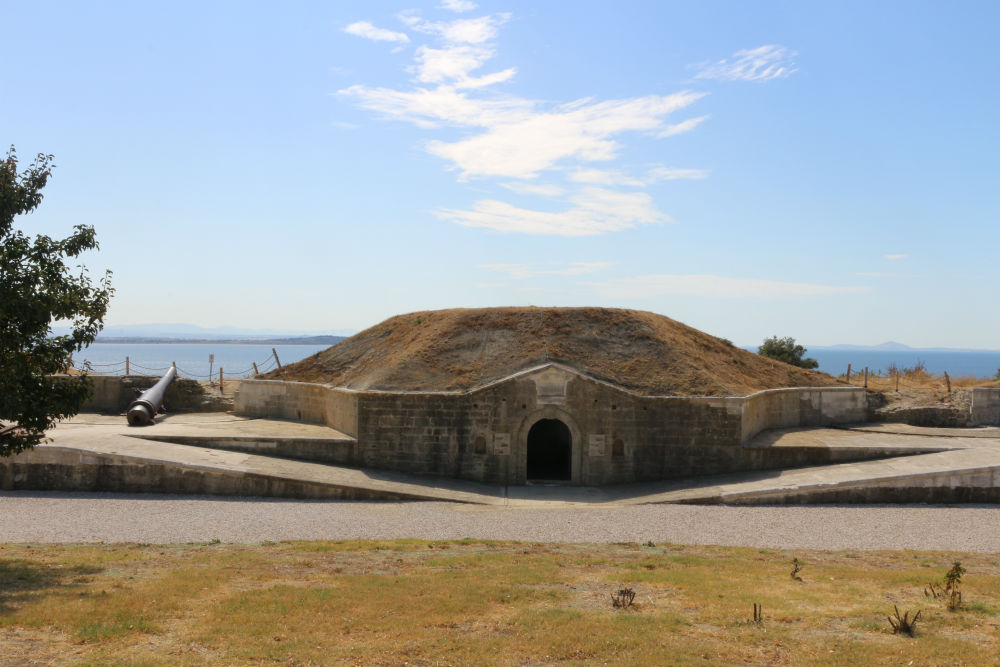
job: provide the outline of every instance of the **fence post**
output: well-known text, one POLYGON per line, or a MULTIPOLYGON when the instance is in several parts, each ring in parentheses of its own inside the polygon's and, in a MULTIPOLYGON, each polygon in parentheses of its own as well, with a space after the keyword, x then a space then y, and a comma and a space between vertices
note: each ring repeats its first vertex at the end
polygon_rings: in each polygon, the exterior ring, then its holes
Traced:
POLYGON ((869 370, 867 366, 866 366, 864 370, 864 386, 867 390, 868 386, 868 382, 869 370))
POLYGON ((219 377, 220 393, 223 393, 223 369, 220 365, 219 373, 219 377))
POLYGON ((128 376, 130 375, 130 357, 126 355, 125 366, 125 375, 128 376))
POLYGON ((850 382, 851 372, 851 364, 849 363, 847 367, 846 377, 846 381, 849 383, 850 382))
POLYGON ((279 369, 281 368, 281 364, 277 353, 275 348, 272 348, 272 352, 276 362, 279 369))
POLYGON ((951 387, 950 378, 947 371, 945 371, 944 374, 947 385, 947 392, 950 397, 951 391, 951 387))
POLYGON ((895 373, 895 390, 897 394, 899 391, 899 380, 900 374, 898 370, 896 370, 895 373))
POLYGON ((259 374, 258 368, 256 362, 252 362, 253 367, 255 376, 259 374))

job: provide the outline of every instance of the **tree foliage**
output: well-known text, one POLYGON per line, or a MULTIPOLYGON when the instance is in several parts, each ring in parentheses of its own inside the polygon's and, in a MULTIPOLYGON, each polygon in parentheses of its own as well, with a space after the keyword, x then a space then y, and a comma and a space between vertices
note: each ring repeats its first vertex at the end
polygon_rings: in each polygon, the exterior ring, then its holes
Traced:
POLYGON ((796 344, 794 338, 788 337, 780 338, 773 336, 764 340, 762 344, 758 349, 758 355, 781 361, 788 364, 809 369, 814 369, 818 367, 818 361, 812 358, 802 358, 807 350, 802 346, 796 344))
POLYGON ((93 226, 76 225, 71 235, 61 240, 42 235, 31 238, 13 226, 15 217, 35 210, 42 201, 42 191, 51 174, 53 155, 39 154, 30 166, 18 173, 18 158, 12 146, 0 163, 0 422, 18 427, 0 438, 0 456, 7 456, 35 445, 56 421, 76 414, 89 392, 87 377, 57 378, 51 376, 65 370, 73 353, 93 342, 101 328, 112 293, 109 270, 95 285, 83 266, 67 266, 67 260, 98 247, 93 226), (52 324, 56 321, 71 322, 71 332, 66 335, 52 336, 52 324))

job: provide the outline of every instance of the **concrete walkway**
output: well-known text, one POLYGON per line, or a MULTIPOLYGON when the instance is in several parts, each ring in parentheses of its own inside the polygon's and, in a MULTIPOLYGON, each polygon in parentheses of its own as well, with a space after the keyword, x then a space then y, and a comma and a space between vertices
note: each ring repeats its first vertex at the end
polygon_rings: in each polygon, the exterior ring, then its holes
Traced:
MULTIPOLYGON (((49 466, 106 465, 165 468, 185 479, 203 478, 207 493, 232 493, 244 479, 253 481, 258 489, 262 480, 277 491, 256 495, 283 495, 282 490, 293 489, 298 497, 430 500, 517 507, 592 505, 630 505, 654 503, 739 504, 823 502, 840 502, 838 494, 850 492, 862 502, 868 492, 875 503, 890 494, 917 487, 1000 489, 1000 429, 926 429, 901 425, 868 425, 847 429, 795 429, 762 434, 750 447, 805 447, 881 449, 894 458, 776 471, 749 472, 687 480, 626 484, 598 488, 562 486, 495 486, 460 480, 353 468, 221 449, 217 447, 249 443, 304 442, 324 447, 355 446, 353 438, 325 426, 212 413, 173 415, 145 428, 128 427, 122 416, 82 415, 61 424, 50 433, 51 441, 15 459, 49 466)), ((177 491, 197 489, 197 481, 177 491)))

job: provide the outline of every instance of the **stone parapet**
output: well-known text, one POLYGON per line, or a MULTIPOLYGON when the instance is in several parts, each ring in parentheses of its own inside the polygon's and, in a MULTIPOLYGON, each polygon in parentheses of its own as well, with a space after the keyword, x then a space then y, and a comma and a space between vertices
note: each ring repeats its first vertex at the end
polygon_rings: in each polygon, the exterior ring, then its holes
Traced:
POLYGON ((247 416, 289 419, 327 425, 353 437, 358 433, 357 393, 323 384, 267 380, 243 380, 234 398, 234 412, 247 416))
POLYGON ((741 442, 747 442, 763 430, 809 426, 822 426, 835 424, 867 422, 867 401, 864 387, 835 387, 830 388, 798 388, 767 390, 753 394, 742 399, 742 427, 741 442))
POLYGON ((1000 425, 1000 388, 992 387, 973 387, 971 391, 971 412, 970 425, 1000 425))

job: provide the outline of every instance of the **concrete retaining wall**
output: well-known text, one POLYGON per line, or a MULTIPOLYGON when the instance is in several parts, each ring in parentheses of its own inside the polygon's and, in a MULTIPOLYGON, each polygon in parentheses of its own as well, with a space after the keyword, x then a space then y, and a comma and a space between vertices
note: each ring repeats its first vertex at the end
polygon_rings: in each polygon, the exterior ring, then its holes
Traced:
POLYGON ((970 425, 1000 425, 1000 388, 982 387, 971 388, 971 412, 970 425))
POLYGON ((301 480, 291 478, 237 471, 207 469, 203 467, 158 462, 150 459, 107 454, 99 455, 68 448, 43 447, 0 460, 0 490, 48 490, 141 493, 154 493, 353 500, 422 500, 426 498, 408 494, 301 480))
POLYGON ((769 390, 750 395, 743 400, 741 442, 746 442, 764 430, 805 426, 820 426, 842 423, 863 422, 867 420, 867 401, 864 389, 859 387, 835 387, 831 388, 798 388, 769 390))
POLYGON ((696 504, 767 505, 821 504, 867 504, 926 503, 931 504, 974 503, 1000 503, 1000 469, 985 469, 945 472, 921 475, 911 475, 881 480, 866 480, 863 484, 849 483, 823 487, 815 486, 798 489, 783 489, 766 492, 724 495, 706 499, 699 499, 696 504))
POLYGON ((327 425, 353 437, 358 433, 358 393, 324 384, 267 380, 243 380, 234 400, 234 411, 238 414, 250 416, 289 419, 327 425))
MULTIPOLYGON (((81 408, 81 412, 97 412, 122 413, 137 396, 136 390, 143 391, 153 386, 162 376, 132 375, 128 376, 92 375, 87 378, 91 388, 91 395, 81 408)), ((196 411, 217 408, 214 404, 206 406, 207 397, 200 384, 192 379, 176 378, 167 389, 164 396, 164 405, 168 411, 196 411)), ((68 380, 71 376, 54 376, 58 378, 64 378, 68 380)))

